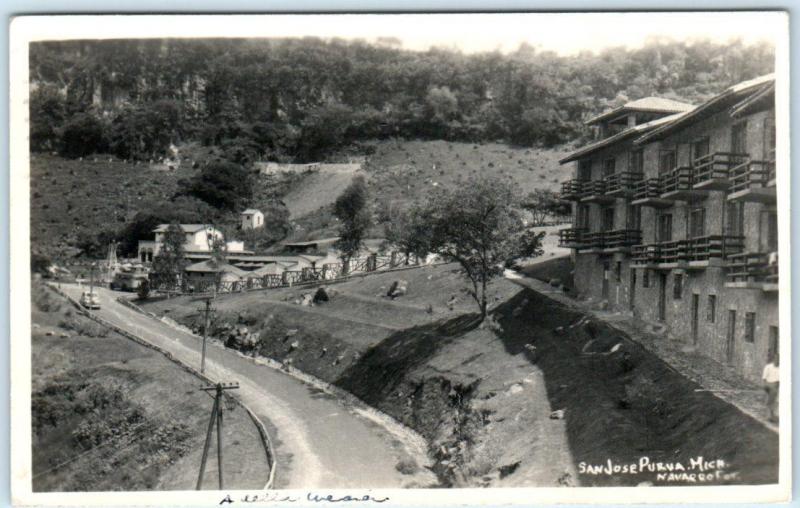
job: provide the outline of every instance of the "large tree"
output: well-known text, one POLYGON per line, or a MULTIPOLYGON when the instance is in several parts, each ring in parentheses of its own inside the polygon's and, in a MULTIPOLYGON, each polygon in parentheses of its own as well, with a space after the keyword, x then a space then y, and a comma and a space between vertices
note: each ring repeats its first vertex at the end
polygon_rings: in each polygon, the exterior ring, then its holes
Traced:
POLYGON ((496 177, 481 176, 471 178, 466 184, 454 189, 443 189, 431 194, 425 202, 417 206, 409 212, 409 232, 420 232, 415 240, 428 246, 415 244, 415 248, 427 250, 460 265, 462 272, 470 283, 469 293, 478 305, 482 320, 488 313, 487 287, 490 280, 501 275, 507 263, 521 257, 529 257, 541 254, 541 233, 531 233, 524 225, 520 208, 520 199, 513 183, 496 177))
POLYGON ((337 199, 334 204, 334 215, 340 220, 339 238, 335 245, 340 252, 344 266, 348 265, 351 258, 356 255, 363 248, 363 240, 372 224, 371 213, 367 205, 367 189, 365 179, 358 175, 337 199))
POLYGON ((193 179, 187 193, 219 209, 238 211, 245 207, 252 197, 253 191, 251 173, 239 164, 227 161, 219 161, 210 164, 202 170, 202 172, 193 179))
POLYGON ((186 263, 184 255, 185 234, 179 224, 173 223, 168 226, 160 250, 153 260, 152 277, 155 286, 160 288, 171 289, 175 289, 180 285, 186 263))

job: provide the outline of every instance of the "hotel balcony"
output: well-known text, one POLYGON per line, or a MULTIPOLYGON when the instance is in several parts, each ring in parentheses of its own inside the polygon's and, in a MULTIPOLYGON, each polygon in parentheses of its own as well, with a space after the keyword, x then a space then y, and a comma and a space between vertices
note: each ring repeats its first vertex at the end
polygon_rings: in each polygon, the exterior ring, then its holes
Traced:
POLYGON ((560 196, 562 200, 572 201, 576 201, 580 200, 582 192, 584 182, 576 179, 572 179, 562 183, 560 196))
POLYGON ((583 237, 587 230, 583 228, 568 228, 559 230, 559 247, 568 248, 579 248, 583 246, 583 237))
POLYGON ((623 230, 613 230, 602 233, 602 247, 605 252, 628 252, 633 246, 641 243, 641 230, 635 229, 625 229, 623 230))
POLYGON ((730 193, 727 199, 731 201, 738 201, 768 203, 774 203, 776 198, 775 165, 774 161, 745 161, 730 170, 730 193))
POLYGON ((641 230, 618 230, 594 232, 590 232, 585 229, 575 228, 565 229, 559 231, 559 247, 572 248, 582 252, 591 251, 602 252, 602 253, 625 252, 629 251, 631 247, 641 242, 641 230))
POLYGON ((669 199, 665 199, 661 197, 662 193, 662 183, 661 179, 657 177, 636 181, 632 204, 657 208, 665 208, 673 205, 673 201, 669 199))
POLYGON ((726 260, 727 279, 725 286, 730 288, 749 289, 759 289, 765 291, 778 291, 778 260, 776 254, 747 252, 728 256, 726 260))
POLYGON ((592 203, 610 203, 614 201, 615 197, 606 194, 606 182, 603 180, 595 180, 593 181, 585 181, 582 186, 581 202, 592 203))
POLYGON ((730 185, 730 173, 732 168, 741 164, 748 156, 746 154, 723 152, 715 152, 696 159, 693 164, 693 185, 694 189, 703 190, 726 190, 730 185))
POLYGON ((702 237, 634 246, 632 250, 632 258, 634 266, 667 269, 676 268, 689 269, 702 269, 712 266, 722 266, 725 259, 742 251, 744 243, 744 237, 722 235, 711 235, 702 237))
POLYGON ((662 193, 661 198, 676 201, 684 201, 696 197, 704 197, 706 193, 704 190, 698 190, 694 188, 693 168, 689 167, 679 167, 661 176, 662 182, 662 193))
POLYGON ((643 177, 643 173, 627 171, 613 174, 604 179, 605 185, 605 195, 622 197, 633 196, 635 192, 636 185, 643 177))

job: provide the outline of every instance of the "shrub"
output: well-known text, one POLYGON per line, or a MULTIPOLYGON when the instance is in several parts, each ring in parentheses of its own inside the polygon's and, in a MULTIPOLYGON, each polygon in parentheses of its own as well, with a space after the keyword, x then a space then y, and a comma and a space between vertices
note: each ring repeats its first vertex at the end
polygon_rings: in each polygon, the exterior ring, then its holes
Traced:
POLYGON ((220 161, 208 165, 198 176, 193 179, 189 188, 186 193, 201 200, 218 209, 235 210, 241 209, 252 197, 253 191, 250 172, 238 164, 227 161, 220 161))
POLYGON ((66 157, 75 158, 85 156, 90 154, 104 151, 106 147, 102 124, 96 117, 89 113, 77 113, 68 120, 64 127, 61 139, 61 154, 66 157))

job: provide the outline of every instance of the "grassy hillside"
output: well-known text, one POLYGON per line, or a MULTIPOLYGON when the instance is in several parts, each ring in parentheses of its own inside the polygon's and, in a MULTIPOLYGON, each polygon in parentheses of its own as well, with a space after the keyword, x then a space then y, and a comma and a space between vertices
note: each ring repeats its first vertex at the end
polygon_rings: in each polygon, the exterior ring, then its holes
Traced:
MULTIPOLYGON (((420 197, 435 186, 453 187, 460 185, 471 175, 492 174, 515 181, 520 191, 525 193, 540 188, 556 191, 560 188, 560 182, 569 178, 567 171, 557 163, 569 150, 569 146, 551 149, 516 147, 498 143, 478 144, 442 141, 387 140, 365 143, 366 150, 371 152, 364 167, 364 173, 367 178, 372 206, 379 215, 387 215, 420 197)), ((328 204, 304 216, 296 216, 296 238, 329 236, 336 233, 337 224, 331 213, 331 205, 337 195, 332 183, 328 204)), ((381 235, 383 229, 375 228, 373 235, 381 235)))
MULTIPOLYGON (((36 251, 54 258, 67 258, 80 253, 77 247, 82 236, 121 230, 137 213, 170 203, 181 187, 181 180, 189 179, 199 171, 186 162, 173 171, 162 165, 136 164, 105 155, 73 160, 46 154, 34 154, 31 159, 31 243, 36 251)), ((367 177, 372 207, 379 216, 391 216, 392 211, 416 199, 435 186, 458 186, 471 174, 490 173, 515 180, 523 193, 539 187, 554 190, 567 175, 557 162, 566 149, 519 148, 501 144, 475 144, 440 141, 416 141, 388 140, 365 143, 363 151, 371 152, 361 173, 367 177)), ((256 208, 272 200, 283 199, 290 209, 295 226, 294 240, 335 235, 338 225, 331 213, 332 204, 356 173, 313 172, 260 176, 256 180, 252 206, 256 208)), ((235 228, 239 217, 234 213, 222 213, 212 221, 235 228)), ((209 155, 194 145, 182 149, 192 161, 209 155)), ((378 225, 371 234, 382 237, 382 228, 378 225)))

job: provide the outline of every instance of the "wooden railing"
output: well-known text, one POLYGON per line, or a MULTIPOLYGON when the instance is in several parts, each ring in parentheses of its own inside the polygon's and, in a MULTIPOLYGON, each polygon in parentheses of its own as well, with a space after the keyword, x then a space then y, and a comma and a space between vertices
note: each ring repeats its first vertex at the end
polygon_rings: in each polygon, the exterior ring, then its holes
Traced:
POLYGON ((650 198, 659 198, 663 192, 662 191, 662 180, 657 177, 636 181, 635 183, 634 196, 635 200, 650 198))
POLYGON ((561 198, 567 200, 572 200, 579 199, 581 196, 584 181, 575 179, 573 179, 562 183, 561 190, 561 198))
POLYGON ((583 228, 567 228, 559 230, 559 246, 569 248, 573 248, 582 242, 584 233, 587 231, 583 228))
POLYGON ((641 230, 635 229, 624 229, 622 230, 618 230, 608 231, 603 234, 603 244, 605 248, 626 247, 636 245, 641 243, 641 230))
POLYGON ((720 152, 714 152, 698 158, 693 161, 693 174, 694 184, 698 184, 710 180, 725 180, 729 178, 729 173, 732 168, 747 159, 748 155, 742 153, 720 152))
POLYGON ((711 235, 702 237, 632 246, 632 258, 634 263, 643 264, 674 263, 686 261, 706 261, 710 259, 725 259, 742 251, 744 243, 744 238, 739 236, 717 235, 711 235))
POLYGON ((606 182, 603 180, 594 180, 592 181, 587 181, 583 182, 582 186, 581 197, 584 198, 592 196, 603 196, 606 192, 606 182))
POLYGON ((689 167, 679 167, 663 175, 662 176, 662 193, 665 193, 682 190, 688 190, 692 189, 693 183, 693 170, 689 167))
POLYGON ((760 188, 767 187, 775 178, 775 166, 774 162, 766 161, 747 161, 734 167, 730 171, 730 177, 731 181, 730 192, 737 192, 754 188, 760 188))
POLYGON ((616 193, 622 193, 633 192, 638 181, 642 180, 644 173, 627 171, 613 174, 604 179, 605 185, 605 191, 607 194, 616 193))
POLYGON ((749 252, 730 255, 726 261, 726 269, 729 282, 751 282, 774 283, 778 283, 778 266, 776 257, 774 263, 770 264, 769 260, 771 256, 767 253, 757 253, 749 252))

